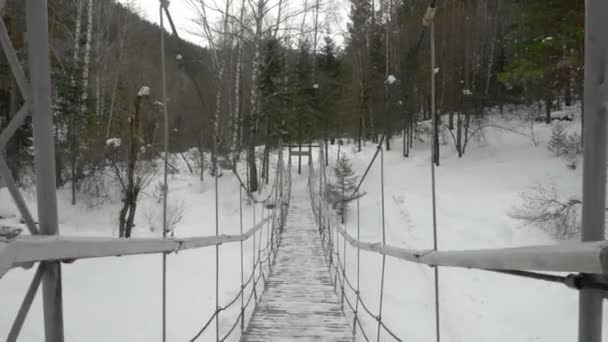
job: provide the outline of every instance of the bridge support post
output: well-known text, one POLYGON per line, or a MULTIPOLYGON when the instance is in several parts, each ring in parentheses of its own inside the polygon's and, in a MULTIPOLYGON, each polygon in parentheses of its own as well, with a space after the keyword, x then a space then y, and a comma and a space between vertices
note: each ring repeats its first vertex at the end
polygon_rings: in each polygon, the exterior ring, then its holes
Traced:
MULTIPOLYGON (((586 0, 585 19, 585 56, 584 115, 583 205, 582 212, 582 228, 581 237, 582 241, 604 240, 606 188, 606 132, 608 105, 608 39, 604 36, 608 30, 608 24, 604 17, 608 10, 608 3, 604 0, 586 0)), ((579 342, 602 342, 602 309, 603 295, 597 291, 591 290, 582 290, 579 295, 579 342)))
MULTIPOLYGON (((35 152, 34 156, 36 175, 36 185, 39 225, 41 234, 48 235, 58 235, 58 216, 56 194, 55 159, 53 128, 53 121, 51 109, 51 92, 48 29, 48 17, 47 0, 26 0, 26 16, 29 71, 31 88, 30 105, 32 113, 32 118, 35 152)), ((59 262, 47 262, 45 266, 42 281, 43 304, 45 331, 45 338, 47 342, 62 342, 64 338, 62 300, 62 290, 61 267, 59 262)))

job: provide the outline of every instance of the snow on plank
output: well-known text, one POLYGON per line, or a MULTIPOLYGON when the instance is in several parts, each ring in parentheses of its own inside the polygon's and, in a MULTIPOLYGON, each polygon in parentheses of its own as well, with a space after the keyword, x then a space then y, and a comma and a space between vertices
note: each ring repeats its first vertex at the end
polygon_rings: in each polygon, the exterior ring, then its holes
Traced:
POLYGON ((324 259, 317 227, 314 222, 306 188, 305 181, 295 184, 287 221, 282 238, 276 261, 266 284, 265 291, 255 309, 253 316, 241 341, 247 342, 262 341, 353 341, 352 334, 330 281, 327 266, 324 259))

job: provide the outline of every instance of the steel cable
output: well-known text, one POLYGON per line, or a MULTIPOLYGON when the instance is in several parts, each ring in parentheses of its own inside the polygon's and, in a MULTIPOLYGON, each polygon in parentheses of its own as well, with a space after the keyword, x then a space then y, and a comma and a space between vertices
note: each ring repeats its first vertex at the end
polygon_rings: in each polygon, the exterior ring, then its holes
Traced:
MULTIPOLYGON (((381 308, 383 295, 383 283, 381 286, 381 296, 378 315, 374 314, 362 299, 359 289, 360 273, 360 251, 358 248, 358 265, 357 276, 358 280, 357 289, 350 281, 346 271, 345 262, 340 256, 339 250, 332 238, 332 233, 329 222, 330 218, 327 210, 324 215, 328 217, 323 218, 320 211, 314 215, 318 215, 318 222, 323 222, 327 219, 327 225, 323 226, 321 233, 322 248, 328 261, 330 273, 330 279, 332 279, 331 275, 332 271, 336 275, 336 280, 331 280, 335 287, 338 283, 343 294, 343 299, 355 315, 354 322, 359 325, 360 330, 366 341, 369 341, 362 324, 358 318, 358 309, 353 306, 348 297, 344 292, 345 289, 344 282, 356 296, 357 300, 357 305, 360 303, 365 312, 374 320, 378 323, 378 333, 382 330, 386 331, 389 335, 397 341, 402 341, 383 321, 381 316, 382 310, 381 308)), ((366 175, 379 154, 381 155, 381 187, 384 183, 383 174, 383 160, 382 139, 373 158, 366 170, 366 175)), ((313 208, 317 207, 317 201, 320 207, 322 202, 326 202, 321 194, 322 186, 316 195, 310 186, 310 195, 313 208)), ((315 168, 311 166, 309 185, 315 184, 312 180, 316 175, 322 180, 321 166, 319 172, 315 172, 315 168)), ((383 243, 385 243, 385 226, 383 223, 383 243)), ((382 202, 384 202, 384 189, 382 189, 382 202)), ((360 233, 360 225, 358 219, 358 236, 360 233)), ((323 160, 323 156, 320 152, 320 164, 323 160)), ((383 266, 385 265, 385 256, 383 253, 383 266)), ((359 204, 357 216, 360 217, 359 210, 359 204)), ((384 275, 384 266, 382 274, 384 275)))
MULTIPOLYGON (((195 335, 190 341, 196 341, 211 324, 215 318, 216 322, 216 339, 219 341, 224 341, 232 334, 239 322, 244 322, 244 318, 245 312, 254 297, 258 300, 257 287, 261 278, 266 284, 264 269, 264 265, 267 261, 269 270, 277 253, 280 240, 280 234, 275 234, 279 227, 284 221, 281 220, 279 225, 276 224, 276 210, 280 210, 283 217, 285 208, 282 204, 285 197, 278 197, 278 192, 273 191, 275 204, 272 208, 272 224, 267 227, 269 238, 265 246, 261 248, 262 232, 260 234, 258 248, 258 257, 256 261, 255 245, 256 239, 255 234, 252 238, 254 244, 253 253, 254 260, 251 273, 245 282, 241 276, 241 288, 233 298, 223 306, 219 306, 219 286, 218 261, 219 255, 216 255, 216 287, 216 309, 200 330, 195 335), (227 310, 241 298, 241 310, 228 333, 221 338, 219 336, 219 313, 227 310), (252 287, 247 300, 244 304, 243 297, 245 290, 251 283, 252 287), (258 266, 260 271, 256 278, 256 269, 258 266), (281 201, 280 205, 276 204, 281 201), (264 258, 261 254, 265 254, 264 258)), ((287 199, 291 192, 291 178, 288 174, 288 188, 287 199)), ((255 210, 256 202, 253 206, 253 214, 254 226, 256 221, 255 210)), ((283 182, 283 179, 279 180, 275 175, 275 181, 273 185, 273 189, 279 181, 283 182)), ((283 168, 281 162, 277 167, 283 168)), ((274 173, 278 175, 278 170, 274 173)), ((243 196, 240 196, 241 201, 243 196)))

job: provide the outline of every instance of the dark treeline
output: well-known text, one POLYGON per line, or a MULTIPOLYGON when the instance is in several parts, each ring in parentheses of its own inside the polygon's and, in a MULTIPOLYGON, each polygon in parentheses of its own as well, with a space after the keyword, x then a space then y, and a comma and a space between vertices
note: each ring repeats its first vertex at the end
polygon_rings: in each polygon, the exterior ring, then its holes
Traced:
MULTIPOLYGON (((335 35, 329 34, 330 3, 314 0, 297 16, 287 10, 286 1, 256 0, 249 4, 227 3, 216 26, 201 9, 197 20, 208 43, 204 49, 167 34, 168 78, 171 152, 183 152, 195 148, 202 177, 205 168, 204 151, 217 155, 223 166, 231 167, 244 151, 249 169, 248 187, 256 191, 260 179, 268 178, 269 151, 280 143, 304 143, 317 139, 353 138, 361 146, 362 141, 377 142, 385 134, 386 148, 392 149, 390 136, 404 134, 404 144, 398 147, 406 157, 430 116, 430 48, 428 31, 423 31, 422 20, 428 1, 350 0, 350 20, 343 44, 335 44, 335 35), (254 147, 265 146, 259 156, 254 147), (276 14, 267 8, 280 9, 276 14)), ((70 183, 76 200, 77 192, 102 170, 113 169, 124 188, 128 188, 129 160, 153 160, 161 154, 162 117, 159 28, 136 15, 132 7, 121 5, 112 0, 49 0, 49 14, 58 186, 70 183), (150 88, 150 95, 138 96, 145 85, 150 88)), ((578 101, 582 94, 584 5, 582 1, 560 0, 439 0, 436 19, 438 127, 449 132, 460 155, 465 154, 467 143, 489 108, 522 103, 538 109, 535 114, 550 122, 552 109, 578 101)), ((27 122, 4 150, 15 178, 22 181, 31 168, 31 124, 27 122)), ((23 102, 4 56, 0 60, 0 127, 4 127, 23 102)), ((24 61, 27 56, 24 39, 25 24, 23 4, 18 0, 8 0, 2 14, 19 57, 24 61)), ((202 1, 187 0, 202 9, 202 1)))

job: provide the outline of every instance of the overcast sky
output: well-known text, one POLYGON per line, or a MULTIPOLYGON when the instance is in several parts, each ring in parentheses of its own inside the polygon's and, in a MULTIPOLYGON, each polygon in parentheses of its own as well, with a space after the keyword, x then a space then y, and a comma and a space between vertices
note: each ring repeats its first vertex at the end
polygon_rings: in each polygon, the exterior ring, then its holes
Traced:
MULTIPOLYGON (((185 0, 172 0, 170 3, 169 9, 178 31, 181 38, 201 45, 205 45, 202 38, 191 32, 196 32, 196 26, 191 22, 194 18, 192 14, 193 12, 185 0)), ((138 10, 140 15, 149 21, 159 24, 159 0, 117 0, 122 3, 134 2, 138 10)), ((169 27, 168 23, 165 20, 165 24, 167 28, 169 27)))
MULTIPOLYGON (((200 45, 207 45, 202 37, 195 33, 199 31, 197 25, 192 22, 195 12, 191 7, 187 0, 171 0, 169 9, 174 20, 180 37, 184 39, 200 45)), ((336 42, 341 45, 343 41, 343 36, 346 24, 345 24, 348 14, 348 0, 322 0, 332 7, 331 11, 332 15, 328 20, 329 24, 327 29, 336 42)), ((134 2, 140 12, 138 13, 147 20, 159 24, 159 0, 117 0, 122 3, 134 2)), ((285 0, 291 3, 301 3, 305 1, 313 2, 310 0, 285 0)), ((223 0, 210 0, 212 3, 221 4, 223 0)), ((213 16, 213 12, 209 12, 210 16, 213 16)), ((328 33, 322 33, 323 36, 328 33)), ((166 23, 167 28, 169 23, 166 23)))

